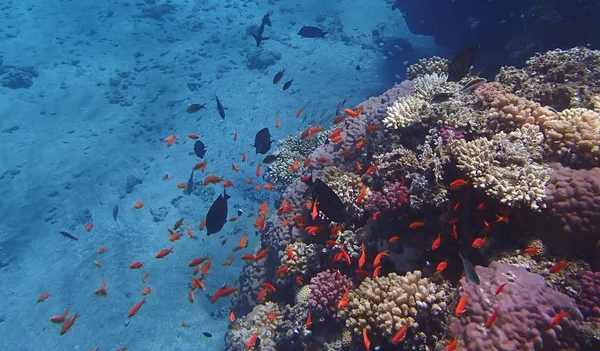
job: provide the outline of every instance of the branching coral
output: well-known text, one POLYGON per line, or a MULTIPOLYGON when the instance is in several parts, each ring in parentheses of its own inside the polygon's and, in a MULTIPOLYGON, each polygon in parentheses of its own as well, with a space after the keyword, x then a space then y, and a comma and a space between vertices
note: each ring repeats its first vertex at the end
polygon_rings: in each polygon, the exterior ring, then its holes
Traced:
POLYGON ((404 128, 421 121, 422 117, 427 115, 427 111, 429 107, 427 101, 413 95, 408 95, 396 100, 387 110, 387 116, 382 120, 385 126, 390 129, 395 129, 404 128))
POLYGON ((443 290, 427 278, 423 278, 420 271, 414 271, 402 276, 392 273, 387 276, 379 276, 374 279, 366 278, 357 289, 350 293, 348 299, 348 308, 340 313, 346 320, 346 327, 351 328, 356 335, 360 335, 363 328, 366 328, 369 334, 390 338, 407 323, 412 333, 419 329, 424 329, 426 324, 434 324, 433 317, 440 317, 446 309, 446 296, 443 290))
POLYGON ((285 250, 285 254, 281 258, 280 266, 288 266, 287 276, 295 277, 297 275, 303 275, 307 273, 309 268, 313 270, 318 270, 320 266, 316 244, 307 244, 303 242, 296 242, 288 245, 292 250, 292 255, 291 259, 288 259, 287 250, 285 250))
MULTIPOLYGON (((361 192, 361 190, 364 185, 361 180, 360 176, 354 173, 343 171, 334 166, 324 171, 324 181, 338 196, 347 207, 348 208, 352 208, 352 214, 362 215, 363 211, 362 206, 358 206, 356 202, 361 192)), ((366 188, 365 195, 363 200, 367 200, 371 194, 370 188, 366 188)))
POLYGON ((406 72, 407 79, 412 80, 420 76, 427 74, 446 74, 448 66, 449 61, 447 59, 436 56, 427 59, 423 58, 418 60, 417 63, 410 65, 407 69, 407 74, 406 72))
POLYGON ((461 280, 463 295, 468 297, 466 311, 458 317, 452 317, 451 330, 460 340, 457 350, 480 351, 496 351, 501 350, 512 351, 561 350, 576 349, 574 337, 577 329, 577 322, 583 319, 573 299, 548 287, 542 277, 519 267, 493 261, 487 268, 479 266, 475 267, 481 281, 480 285, 475 285, 464 276, 461 280), (569 311, 568 316, 560 320, 559 325, 551 325, 550 320, 559 313, 569 311), (495 321, 488 330, 485 325, 496 309, 498 313, 495 321), (497 288, 503 283, 508 283, 500 293, 496 294, 497 288))
POLYGON ((476 139, 471 141, 459 140, 455 142, 455 151, 457 159, 457 167, 465 172, 471 180, 474 187, 482 189, 489 195, 505 204, 518 207, 524 205, 536 210, 546 207, 544 201, 546 197, 545 187, 550 178, 552 171, 546 164, 537 161, 541 155, 540 143, 544 139, 537 126, 525 125, 518 130, 507 134, 503 132, 497 134, 490 140, 483 138, 476 139))
POLYGON ((445 74, 432 73, 423 75, 416 78, 413 83, 413 90, 415 96, 428 101, 437 93, 440 92, 441 88, 446 82, 448 76, 445 74))

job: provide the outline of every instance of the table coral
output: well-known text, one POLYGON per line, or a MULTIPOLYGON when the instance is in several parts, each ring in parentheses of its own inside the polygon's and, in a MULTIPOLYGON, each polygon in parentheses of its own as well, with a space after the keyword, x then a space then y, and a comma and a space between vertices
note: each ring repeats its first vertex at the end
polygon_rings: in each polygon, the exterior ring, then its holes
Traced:
POLYGON ((481 280, 481 285, 475 285, 464 276, 460 282, 463 289, 462 295, 468 297, 466 311, 458 317, 452 317, 450 331, 460 339, 457 351, 524 351, 545 350, 550 351, 569 350, 577 350, 574 337, 577 331, 577 325, 583 318, 573 299, 548 287, 542 277, 525 269, 498 262, 493 262, 487 267, 476 266, 475 269, 481 280), (570 311, 568 316, 560 320, 558 325, 551 325, 550 321, 555 315, 564 311, 570 311), (498 307, 499 311, 495 322, 488 330, 485 324, 498 307), (503 283, 508 283, 499 294, 495 294, 498 287, 503 283))
POLYGON ((332 270, 327 270, 317 273, 318 274, 310 280, 310 293, 308 297, 309 305, 312 309, 316 311, 321 315, 329 317, 336 318, 338 310, 338 305, 342 299, 346 291, 351 291, 354 289, 354 285, 351 279, 344 275, 337 273, 332 270))

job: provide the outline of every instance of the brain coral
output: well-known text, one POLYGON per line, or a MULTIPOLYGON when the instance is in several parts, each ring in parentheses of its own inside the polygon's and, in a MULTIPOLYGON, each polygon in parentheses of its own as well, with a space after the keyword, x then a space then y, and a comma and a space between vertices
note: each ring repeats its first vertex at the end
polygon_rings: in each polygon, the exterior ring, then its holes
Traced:
POLYGON ((395 333, 408 323, 410 328, 422 328, 431 323, 430 317, 441 315, 446 308, 444 291, 428 279, 421 276, 421 272, 417 271, 409 272, 404 276, 400 276, 395 273, 391 273, 387 276, 379 276, 374 279, 366 278, 357 289, 349 294, 347 309, 340 312, 343 318, 346 318, 346 327, 351 328, 356 335, 361 334, 363 327, 367 328, 369 335, 376 335, 391 339, 395 333))
POLYGON ((453 334, 459 336, 460 341, 457 351, 527 351, 542 350, 547 351, 578 350, 574 339, 577 329, 577 325, 583 318, 573 299, 548 287, 544 279, 539 275, 529 272, 525 269, 498 262, 492 262, 489 267, 475 266, 481 280, 481 285, 475 285, 464 277, 460 281, 464 294, 468 297, 466 311, 459 317, 453 317, 450 328, 453 334), (571 311, 567 317, 563 318, 558 325, 553 326, 549 323, 553 317, 563 311, 571 311), (498 307, 499 311, 495 323, 488 330, 485 324, 498 307), (495 294, 497 288, 503 283, 508 283, 499 294, 495 294))
POLYGON ((548 228, 547 235, 556 246, 564 250, 581 251, 589 254, 600 238, 600 168, 594 168, 587 170, 576 170, 553 163, 554 172, 547 187, 547 197, 546 202, 548 206, 550 219, 547 223, 548 228))

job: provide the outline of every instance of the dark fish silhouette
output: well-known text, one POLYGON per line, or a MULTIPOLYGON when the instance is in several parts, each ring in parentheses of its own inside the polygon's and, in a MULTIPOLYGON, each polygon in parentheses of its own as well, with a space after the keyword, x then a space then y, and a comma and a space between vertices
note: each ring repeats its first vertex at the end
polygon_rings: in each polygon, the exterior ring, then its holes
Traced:
POLYGON ((464 92, 468 92, 472 91, 482 84, 486 82, 487 80, 484 78, 478 77, 472 79, 464 85, 464 87, 459 91, 464 92))
POLYGON ((187 107, 186 111, 189 113, 193 113, 199 111, 200 109, 204 109, 206 104, 191 104, 187 107))
POLYGON ((217 106, 218 112, 222 119, 225 119, 225 113, 224 108, 219 99, 217 95, 215 95, 217 106))
POLYGON ((432 97, 430 102, 433 103, 439 103, 447 101, 452 97, 453 97, 453 93, 441 92, 439 93, 437 93, 432 97))
POLYGON ((74 236, 69 233, 64 231, 60 231, 60 235, 61 234, 65 237, 69 238, 69 239, 77 241, 78 239, 78 238, 74 236))
POLYGON ((344 204, 335 192, 331 188, 318 178, 314 182, 310 176, 305 182, 309 187, 305 193, 305 196, 312 194, 313 199, 318 199, 319 203, 318 208, 329 220, 336 222, 345 222, 346 218, 346 213, 344 204))
POLYGON ((194 151, 196 155, 200 158, 204 158, 206 150, 206 148, 202 141, 198 140, 197 140, 194 145, 194 151))
POLYGON ((293 79, 288 81, 283 85, 283 89, 282 90, 284 91, 290 88, 293 82, 293 79))
POLYGON ((345 104, 347 100, 347 97, 345 97, 344 100, 337 104, 336 109, 336 116, 339 116, 344 114, 345 110, 345 104))
POLYGON ((355 70, 359 71, 360 69, 361 71, 361 66, 359 65, 358 64, 355 68, 355 70))
POLYGON ((465 270, 465 273, 469 280, 470 280, 477 285, 480 285, 480 279, 477 273, 476 272, 474 267, 470 261, 459 253, 459 255, 462 260, 463 266, 465 270))
POLYGON ((448 76, 447 81, 453 81, 458 82, 463 78, 468 75, 471 68, 475 59, 475 56, 479 48, 479 44, 475 47, 469 48, 461 52, 449 62, 448 67, 448 76))
POLYGON ((262 20, 262 24, 266 25, 270 27, 272 26, 271 20, 270 19, 270 15, 274 14, 272 13, 274 12, 270 11, 265 15, 263 16, 262 20))
POLYGON ((213 203, 210 208, 206 216, 206 222, 207 236, 219 232, 227 221, 228 207, 227 200, 231 197, 226 194, 226 190, 224 188, 224 193, 217 198, 213 203))
POLYGON ((277 160, 278 157, 275 155, 269 155, 265 157, 262 162, 264 164, 268 164, 272 163, 277 160))
POLYGON ((301 36, 307 38, 319 38, 324 37, 327 33, 316 27, 310 26, 303 26, 298 33, 301 36))
POLYGON ((273 81, 273 85, 275 85, 279 83, 279 82, 282 78, 286 69, 287 68, 284 68, 281 70, 274 76, 273 81))
POLYGON ((259 27, 259 28, 257 33, 253 33, 251 34, 254 39, 255 39, 256 43, 256 47, 260 47, 260 44, 264 41, 269 39, 268 37, 264 37, 263 35, 264 31, 265 23, 262 23, 259 27))
POLYGON ((260 131, 256 133, 255 138, 254 145, 253 145, 256 149, 256 153, 259 154, 265 154, 270 150, 271 146, 271 138, 270 133, 268 128, 264 128, 260 130, 260 131))
POLYGON ((191 174, 189 179, 185 190, 187 194, 188 195, 189 195, 193 192, 194 182, 194 170, 192 170, 191 174))
POLYGON ((119 206, 120 205, 116 204, 115 205, 113 208, 113 218, 116 223, 117 219, 117 218, 119 210, 119 206))
POLYGON ((209 337, 209 338, 212 337, 212 334, 208 332, 202 332, 204 336, 209 337))

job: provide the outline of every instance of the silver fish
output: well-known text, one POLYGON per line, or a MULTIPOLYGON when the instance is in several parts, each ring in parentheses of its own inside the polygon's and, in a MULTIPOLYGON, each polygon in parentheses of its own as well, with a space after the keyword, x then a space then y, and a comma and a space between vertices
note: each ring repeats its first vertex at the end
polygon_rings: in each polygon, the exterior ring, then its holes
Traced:
POLYGON ((477 285, 481 284, 480 283, 480 279, 474 268, 474 267, 470 261, 459 253, 459 255, 462 260, 463 266, 465 270, 465 273, 469 280, 470 280, 477 285))
POLYGON ((346 100, 347 102, 347 97, 345 97, 344 100, 339 103, 338 104, 336 108, 336 116, 339 116, 344 114, 345 106, 346 100))

